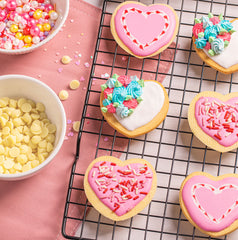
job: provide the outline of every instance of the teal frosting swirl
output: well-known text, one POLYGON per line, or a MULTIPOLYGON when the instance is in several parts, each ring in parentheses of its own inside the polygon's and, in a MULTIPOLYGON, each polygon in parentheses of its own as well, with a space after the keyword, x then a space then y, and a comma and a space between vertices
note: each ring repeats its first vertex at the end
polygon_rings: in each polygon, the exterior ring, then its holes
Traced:
POLYGON ((219 33, 220 32, 222 28, 220 24, 216 24, 215 26, 214 24, 214 28, 216 31, 218 35, 219 33))
POLYGON ((107 106, 111 104, 113 102, 109 101, 111 100, 105 99, 103 101, 103 106, 107 106))
POLYGON ((231 22, 227 20, 222 20, 222 22, 221 20, 219 24, 221 25, 222 29, 223 28, 229 32, 232 28, 233 30, 233 26, 231 22))
POLYGON ((136 99, 142 95, 142 88, 137 81, 131 81, 131 82, 127 87, 127 95, 129 95, 136 99))
POLYGON ((106 83, 106 85, 110 88, 114 88, 115 86, 116 79, 112 78, 109 78, 106 83))
POLYGON ((207 27, 204 32, 204 36, 208 41, 209 39, 209 37, 214 37, 215 39, 218 33, 216 27, 212 26, 211 27, 207 27))
POLYGON ((216 40, 215 38, 213 42, 211 42, 211 48, 215 53, 216 54, 220 54, 224 49, 224 41, 221 39, 217 38, 216 40))
POLYGON ((203 29, 206 29, 208 27, 214 26, 213 25, 212 23, 207 16, 204 16, 202 17, 203 29))
POLYGON ((120 105, 116 108, 116 113, 119 117, 123 118, 128 117, 128 116, 130 112, 128 108, 129 107, 126 107, 122 104, 120 105))
POLYGON ((198 49, 202 49, 206 46, 207 40, 204 38, 197 38, 195 41, 196 46, 198 49))
POLYGON ((116 103, 122 104, 124 100, 125 100, 127 96, 127 92, 126 88, 122 87, 117 87, 119 88, 114 88, 112 95, 112 101, 113 103, 118 102, 116 103))

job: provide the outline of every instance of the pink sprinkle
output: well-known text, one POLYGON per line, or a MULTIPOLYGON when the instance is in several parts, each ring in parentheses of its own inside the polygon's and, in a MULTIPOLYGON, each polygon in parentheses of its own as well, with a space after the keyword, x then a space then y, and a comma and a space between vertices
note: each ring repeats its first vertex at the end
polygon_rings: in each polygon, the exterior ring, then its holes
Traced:
POLYGON ((55 63, 58 63, 59 61, 60 60, 55 60, 55 63))
POLYGON ((59 56, 61 54, 58 52, 56 52, 56 56, 59 56))
POLYGON ((95 81, 98 79, 94 78, 91 80, 95 81))
POLYGON ((122 58, 123 61, 126 61, 127 59, 126 55, 125 57, 124 55, 122 58))
POLYGON ((80 65, 80 61, 79 60, 75 62, 76 65, 80 65))
POLYGON ((82 76, 80 79, 80 81, 85 81, 85 78, 82 76))
POLYGON ((72 19, 69 21, 72 23, 75 21, 72 19))
POLYGON ((92 85, 95 85, 95 82, 93 82, 92 85))
POLYGON ((58 72, 61 73, 63 70, 63 68, 58 68, 58 72))
POLYGON ((78 56, 79 55, 74 55, 74 59, 75 57, 77 60, 78 56))
POLYGON ((83 87, 83 90, 86 90, 86 87, 83 87))
POLYGON ((106 143, 108 141, 108 137, 105 137, 104 140, 106 143))
POLYGON ((101 64, 104 64, 106 62, 102 61, 101 60, 101 64))
POLYGON ((68 135, 68 137, 74 136, 74 133, 73 132, 69 132, 68 135))
POLYGON ((90 68, 90 64, 87 62, 83 65, 88 68, 89 66, 90 68))
POLYGON ((64 140, 68 140, 68 137, 66 136, 65 135, 64 140))
POLYGON ((73 121, 69 119, 68 121, 67 119, 67 124, 71 124, 72 122, 73 121))
POLYGON ((85 115, 88 117, 90 117, 90 114, 85 115))

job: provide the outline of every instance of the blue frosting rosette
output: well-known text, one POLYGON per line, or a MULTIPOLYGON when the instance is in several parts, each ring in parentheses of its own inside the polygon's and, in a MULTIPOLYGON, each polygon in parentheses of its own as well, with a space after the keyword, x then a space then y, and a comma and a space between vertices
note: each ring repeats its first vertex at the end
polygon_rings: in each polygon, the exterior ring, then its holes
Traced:
POLYGON ((201 49, 206 49, 208 53, 212 56, 217 55, 223 52, 226 46, 227 47, 228 46, 230 41, 231 35, 235 31, 231 22, 227 20, 224 20, 222 14, 221 14, 217 17, 210 13, 209 12, 208 16, 204 16, 200 19, 195 19, 195 23, 196 23, 193 28, 193 33, 195 40, 194 42, 196 46, 196 48, 201 49))
POLYGON ((120 118, 124 118, 129 116, 133 113, 134 109, 133 108, 142 101, 141 95, 142 95, 144 84, 144 82, 141 78, 141 80, 135 76, 131 76, 129 84, 128 83, 123 85, 123 81, 122 83, 118 80, 119 76, 115 74, 110 78, 109 78, 105 84, 101 85, 102 90, 104 94, 104 98, 102 102, 103 106, 101 109, 104 113, 108 112, 111 113, 116 113, 120 118), (132 104, 127 104, 131 102, 130 101, 134 103, 132 104), (124 105, 126 104, 127 106, 124 105))

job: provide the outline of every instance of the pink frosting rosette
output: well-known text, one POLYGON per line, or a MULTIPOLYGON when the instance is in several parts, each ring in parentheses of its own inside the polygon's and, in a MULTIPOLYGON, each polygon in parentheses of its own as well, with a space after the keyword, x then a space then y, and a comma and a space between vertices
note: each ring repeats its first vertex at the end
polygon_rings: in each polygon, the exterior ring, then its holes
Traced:
POLYGON ((203 25, 203 23, 198 23, 194 25, 193 30, 193 35, 196 37, 194 38, 198 38, 198 34, 201 32, 204 32, 203 25))

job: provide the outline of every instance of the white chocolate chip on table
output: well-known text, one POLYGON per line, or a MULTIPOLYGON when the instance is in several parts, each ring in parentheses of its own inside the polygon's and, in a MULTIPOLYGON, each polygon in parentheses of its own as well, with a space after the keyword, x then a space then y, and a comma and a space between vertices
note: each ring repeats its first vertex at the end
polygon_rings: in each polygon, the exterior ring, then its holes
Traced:
POLYGON ((63 56, 61 59, 61 62, 66 65, 70 63, 72 60, 69 56, 65 55, 67 56, 63 56))
POLYGON ((0 174, 13 174, 27 171, 37 166, 47 158, 53 149, 55 140, 56 126, 50 122, 45 112, 45 106, 41 103, 36 103, 30 99, 21 98, 17 100, 4 97, 0 99, 0 174))
POLYGON ((68 99, 69 95, 67 91, 66 90, 62 90, 60 91, 58 97, 59 95, 60 100, 64 100, 68 99))
POLYGON ((74 122, 73 123, 73 129, 75 132, 79 132, 80 125, 80 121, 76 121, 74 122))
POLYGON ((70 89, 74 90, 78 88, 79 88, 80 84, 81 83, 77 80, 72 80, 69 85, 70 89))

